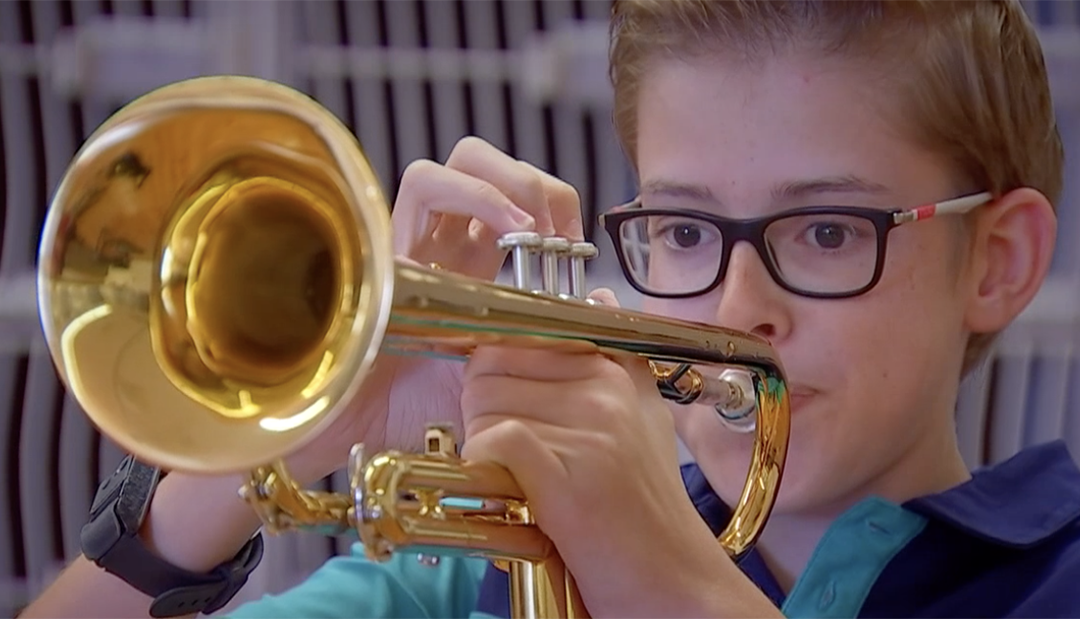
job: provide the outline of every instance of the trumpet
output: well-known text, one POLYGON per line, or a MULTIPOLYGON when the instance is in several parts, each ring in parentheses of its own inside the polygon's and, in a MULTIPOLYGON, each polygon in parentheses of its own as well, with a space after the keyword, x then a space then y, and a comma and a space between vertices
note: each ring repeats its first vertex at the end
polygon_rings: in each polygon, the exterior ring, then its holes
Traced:
POLYGON ((484 557, 509 572, 513 617, 585 617, 589 614, 555 547, 536 525, 527 499, 508 471, 491 463, 462 461, 451 429, 437 425, 427 428, 423 453, 390 450, 369 455, 357 444, 349 454, 347 495, 302 489, 290 476, 282 459, 325 429, 363 389, 377 354, 416 354, 465 360, 477 346, 493 344, 573 350, 581 347, 648 359, 662 396, 680 404, 711 404, 735 431, 756 433, 746 484, 719 543, 735 558, 751 548, 769 516, 779 487, 788 445, 789 404, 782 366, 769 343, 748 333, 593 304, 584 295, 584 262, 596 254, 595 246, 523 233, 504 236, 498 243, 513 260, 514 285, 484 281, 401 260, 392 254, 388 203, 359 144, 341 122, 311 98, 280 84, 253 78, 226 76, 184 80, 153 91, 126 105, 95 130, 70 163, 49 207, 39 248, 38 301, 43 330, 59 376, 96 427, 122 448, 157 467, 194 473, 248 472, 248 481, 239 491, 271 533, 293 530, 356 535, 373 561, 409 551, 432 559, 453 553, 484 557), (537 262, 542 286, 532 287, 537 262))

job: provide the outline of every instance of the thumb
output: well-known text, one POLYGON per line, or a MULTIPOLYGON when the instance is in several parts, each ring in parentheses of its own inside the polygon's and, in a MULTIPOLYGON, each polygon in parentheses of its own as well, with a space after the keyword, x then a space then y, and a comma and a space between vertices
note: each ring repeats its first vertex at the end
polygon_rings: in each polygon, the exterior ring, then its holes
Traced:
POLYGON ((597 288, 591 292, 588 296, 589 299, 597 303, 608 307, 619 308, 621 306, 614 292, 608 288, 597 288))

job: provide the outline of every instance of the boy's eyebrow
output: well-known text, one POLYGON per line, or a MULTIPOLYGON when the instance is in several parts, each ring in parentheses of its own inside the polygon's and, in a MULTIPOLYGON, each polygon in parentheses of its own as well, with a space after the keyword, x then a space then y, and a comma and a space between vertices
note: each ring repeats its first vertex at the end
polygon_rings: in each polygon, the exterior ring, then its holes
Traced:
POLYGON ((827 193, 842 193, 879 194, 886 193, 890 190, 885 186, 853 175, 826 177, 785 182, 773 189, 772 196, 774 200, 792 200, 801 198, 811 195, 827 193))
MULTIPOLYGON (((836 193, 882 194, 890 191, 884 185, 852 175, 847 175, 787 181, 775 187, 772 192, 772 199, 776 201, 787 200, 794 200, 817 194, 836 193)), ((648 181, 641 186, 641 195, 646 195, 685 198, 719 205, 721 202, 706 185, 680 182, 662 178, 648 181)))
POLYGON ((670 197, 685 198, 719 204, 718 200, 707 186, 689 183, 685 183, 661 178, 648 181, 643 184, 640 189, 641 195, 646 195, 670 197))

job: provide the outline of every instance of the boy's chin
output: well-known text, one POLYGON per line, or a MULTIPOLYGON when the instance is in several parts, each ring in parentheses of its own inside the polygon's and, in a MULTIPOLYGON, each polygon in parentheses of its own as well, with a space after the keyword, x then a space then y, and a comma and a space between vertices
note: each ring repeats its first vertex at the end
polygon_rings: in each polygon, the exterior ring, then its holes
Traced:
MULTIPOLYGON (((800 445, 792 439, 783 469, 780 485, 772 511, 772 515, 812 515, 835 511, 848 493, 844 492, 845 483, 853 481, 845 478, 843 472, 830 472, 826 461, 809 445, 800 445)), ((746 482, 754 446, 754 434, 742 435, 727 433, 730 435, 713 437, 704 460, 700 458, 694 458, 709 480, 714 490, 728 506, 734 507, 738 501, 746 482)))
POLYGON ((773 516, 835 517, 847 509, 857 497, 858 480, 850 470, 833 470, 828 461, 812 453, 799 454, 797 450, 793 450, 789 455, 783 474, 773 511, 773 516))

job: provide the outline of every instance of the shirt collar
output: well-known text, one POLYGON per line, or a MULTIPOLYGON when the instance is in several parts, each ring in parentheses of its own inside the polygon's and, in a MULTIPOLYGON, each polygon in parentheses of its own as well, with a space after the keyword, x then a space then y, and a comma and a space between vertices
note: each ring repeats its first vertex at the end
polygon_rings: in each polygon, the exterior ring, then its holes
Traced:
MULTIPOLYGON (((975 471, 970 480, 944 492, 914 499, 904 503, 903 507, 937 521, 944 522, 978 538, 1005 546, 1021 548, 1036 545, 1068 526, 1080 520, 1080 473, 1063 440, 1029 448, 998 464, 975 471)), ((716 535, 722 531, 730 516, 730 510, 713 491, 700 469, 696 465, 688 464, 682 467, 683 478, 695 506, 716 535)))
MULTIPOLYGON (((695 507, 714 535, 719 536, 730 520, 730 509, 716 494, 700 469, 695 463, 681 465, 681 472, 684 483, 695 507)), ((738 560, 739 567, 761 590, 778 607, 784 603, 785 593, 766 565, 763 558, 756 548, 752 548, 738 560)))
POLYGON ((918 498, 905 503, 904 507, 932 519, 946 523, 983 540, 1009 547, 1022 548, 1037 545, 1080 519, 1080 472, 1063 440, 1056 441, 1029 448, 1000 463, 975 471, 970 480, 944 492, 918 498))

